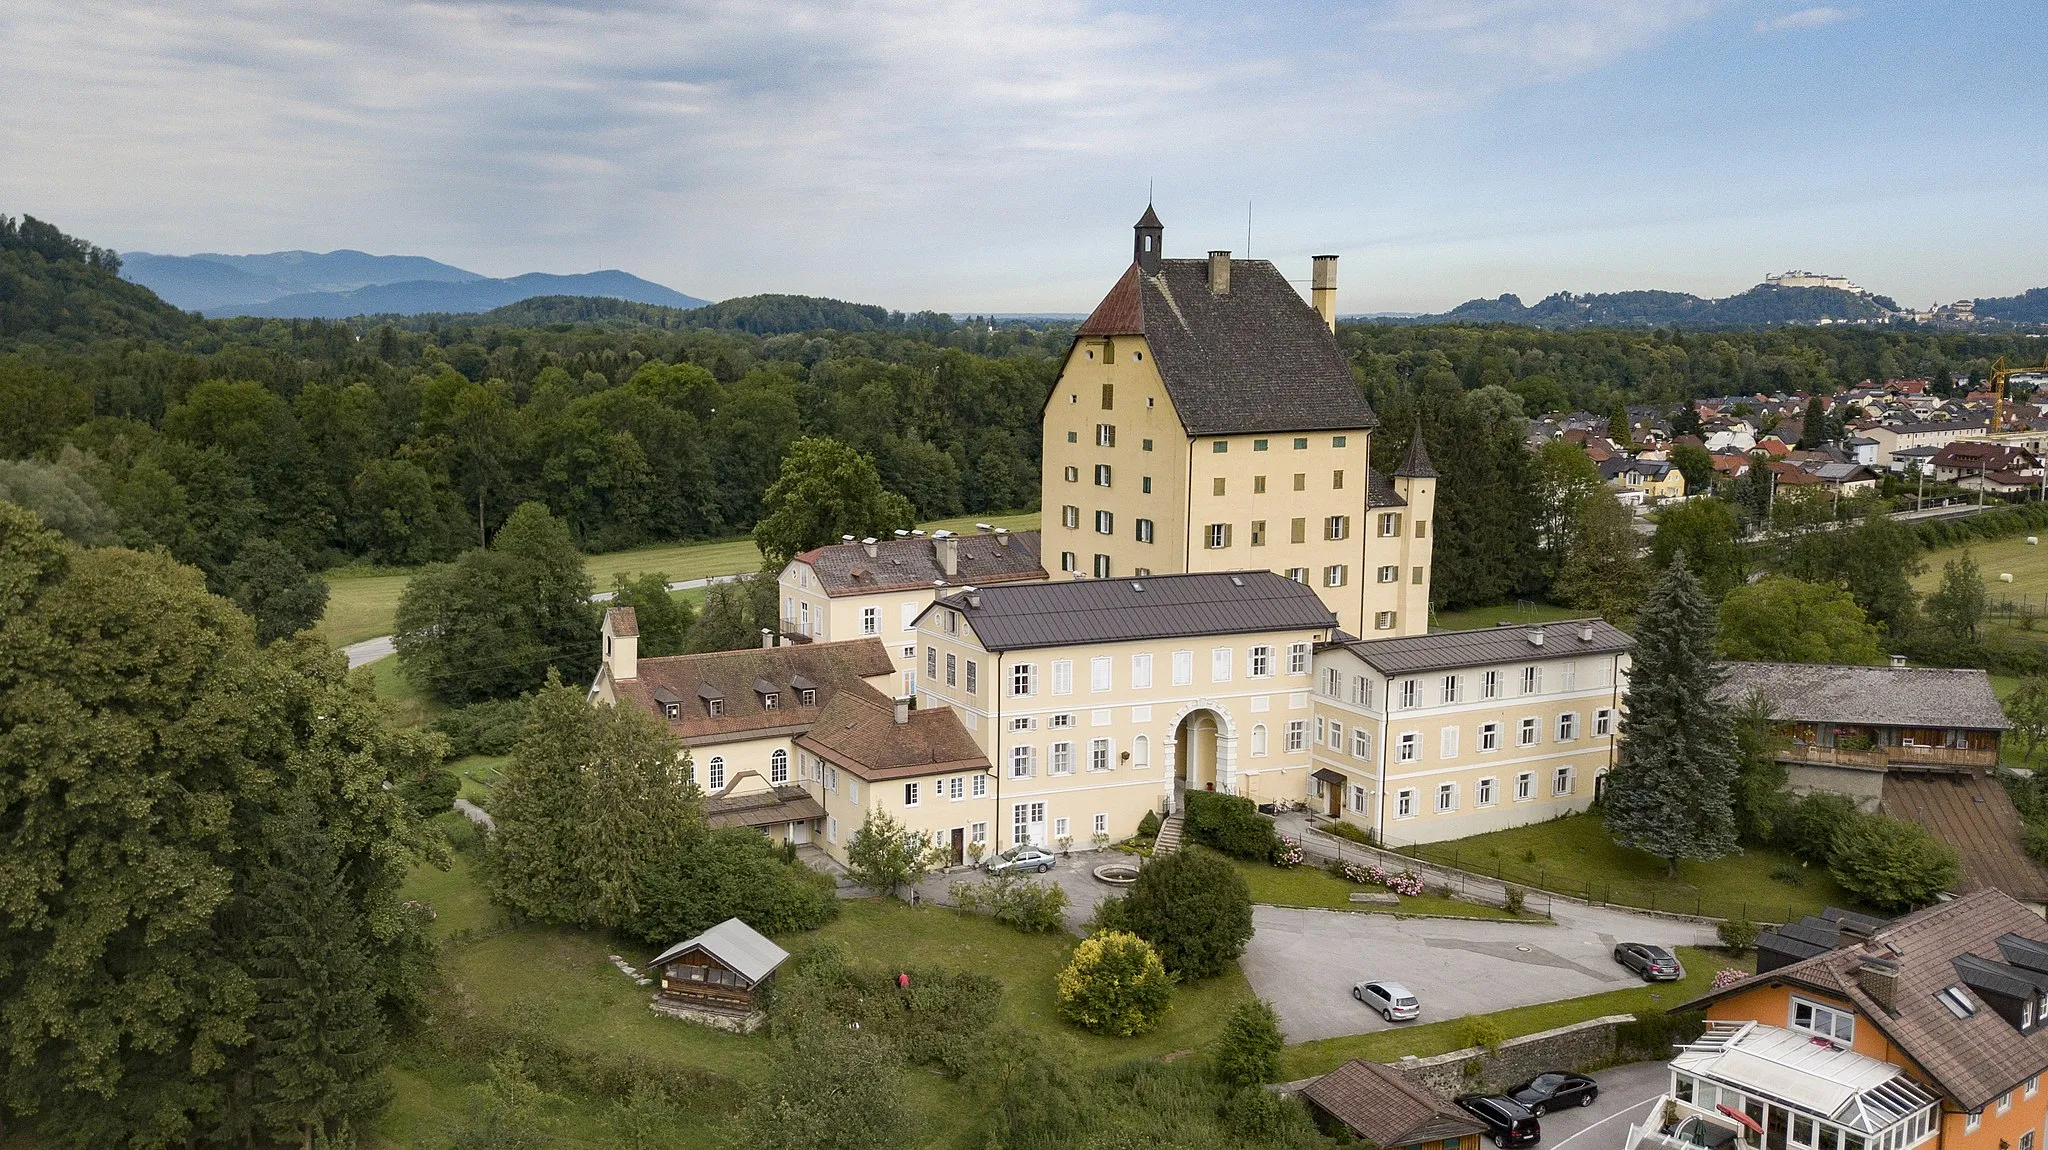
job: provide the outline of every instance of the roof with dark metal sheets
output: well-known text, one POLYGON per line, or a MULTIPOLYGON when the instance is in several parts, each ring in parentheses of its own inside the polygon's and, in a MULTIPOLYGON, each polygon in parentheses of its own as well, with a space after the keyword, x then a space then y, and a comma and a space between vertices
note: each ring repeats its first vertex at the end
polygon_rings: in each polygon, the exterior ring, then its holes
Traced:
POLYGON ((1602 619, 1591 619, 1443 632, 1396 638, 1355 640, 1342 645, 1382 674, 1395 675, 1428 670, 1624 653, 1635 648, 1634 639, 1602 619))
POLYGON ((1333 629, 1336 619, 1312 588, 1269 571, 1242 571, 995 586, 948 595, 933 605, 961 612, 986 650, 996 651, 1272 631, 1333 629))

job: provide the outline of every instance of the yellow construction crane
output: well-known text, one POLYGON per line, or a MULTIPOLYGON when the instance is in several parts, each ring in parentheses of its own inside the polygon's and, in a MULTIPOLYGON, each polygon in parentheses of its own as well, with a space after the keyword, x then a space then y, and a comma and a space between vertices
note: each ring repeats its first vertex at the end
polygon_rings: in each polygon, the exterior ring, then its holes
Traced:
POLYGON ((1994 406, 1990 427, 1991 432, 1996 433, 2004 430, 2003 425, 2005 397, 2008 377, 2016 372, 2048 371, 2048 359, 2040 369, 2025 367, 2017 368, 2010 366, 2004 356, 2000 356, 1993 364, 1991 370, 1991 382, 1994 399, 1994 406))

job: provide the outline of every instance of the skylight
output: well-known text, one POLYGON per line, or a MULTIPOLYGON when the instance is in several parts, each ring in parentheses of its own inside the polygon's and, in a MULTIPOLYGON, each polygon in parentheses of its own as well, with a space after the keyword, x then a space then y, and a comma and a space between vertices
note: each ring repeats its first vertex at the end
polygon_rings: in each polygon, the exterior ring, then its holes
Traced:
POLYGON ((1977 1011, 1977 1006, 1962 986, 1956 985, 1945 988, 1937 994, 1937 998, 1957 1019, 1964 1019, 1973 1016, 1977 1011))

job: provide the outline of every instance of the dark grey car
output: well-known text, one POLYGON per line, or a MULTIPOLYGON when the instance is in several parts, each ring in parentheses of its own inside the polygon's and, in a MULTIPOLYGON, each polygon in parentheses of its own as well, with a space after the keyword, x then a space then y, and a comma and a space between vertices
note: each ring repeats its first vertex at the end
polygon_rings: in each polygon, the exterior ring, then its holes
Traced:
POLYGON ((1684 977, 1685 971, 1681 961, 1666 948, 1652 944, 1638 943, 1621 943, 1614 948, 1613 955, 1615 961, 1638 974, 1647 982, 1680 980, 1684 977))

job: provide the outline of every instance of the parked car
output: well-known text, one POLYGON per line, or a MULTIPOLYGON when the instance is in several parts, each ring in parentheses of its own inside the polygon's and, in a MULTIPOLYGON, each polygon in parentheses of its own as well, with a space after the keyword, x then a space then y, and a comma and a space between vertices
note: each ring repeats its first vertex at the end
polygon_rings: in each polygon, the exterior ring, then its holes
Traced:
POLYGON ((1382 1016, 1388 1022, 1412 1020, 1419 1016, 1419 1001, 1414 993, 1398 982, 1381 980, 1356 983, 1352 989, 1353 997, 1382 1016))
POLYGON ((1533 1145, 1541 1140, 1540 1124, 1530 1109, 1510 1098, 1473 1093, 1458 1095, 1452 1101, 1487 1127, 1494 1145, 1502 1150, 1533 1145))
POLYGON ((1506 1093, 1507 1097, 1527 1107, 1537 1117, 1567 1106, 1584 1106, 1592 1104, 1598 1094, 1598 1085, 1591 1077, 1566 1071, 1555 1070, 1544 1072, 1523 1083, 1509 1089, 1506 1093))
POLYGON ((985 866, 989 874, 997 874, 1006 872, 1035 870, 1042 874, 1050 871, 1055 866, 1056 856, 1044 848, 1028 845, 1020 845, 991 858, 985 866))
POLYGON ((1668 949, 1653 944, 1637 943, 1621 943, 1614 948, 1613 957, 1616 962, 1640 975, 1646 982, 1679 980, 1684 977, 1685 972, 1681 961, 1668 949))

